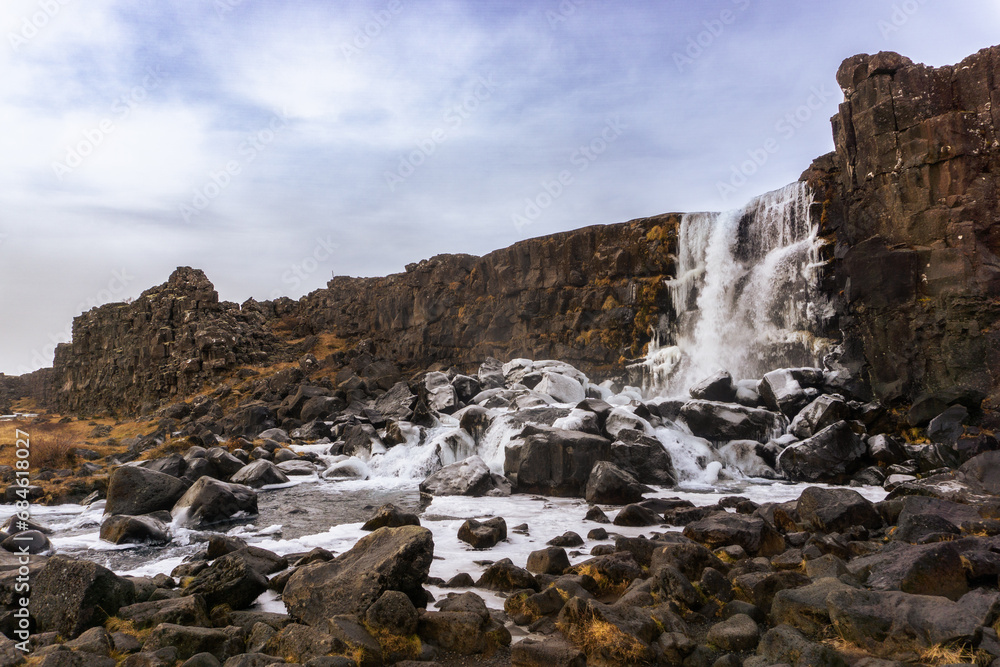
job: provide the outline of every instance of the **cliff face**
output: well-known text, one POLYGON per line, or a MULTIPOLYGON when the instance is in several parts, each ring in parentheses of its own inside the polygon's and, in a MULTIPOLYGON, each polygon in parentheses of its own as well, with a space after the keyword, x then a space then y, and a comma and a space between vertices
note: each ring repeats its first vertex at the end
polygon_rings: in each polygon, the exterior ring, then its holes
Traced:
POLYGON ((174 396, 191 393, 238 365, 263 361, 279 348, 280 341, 265 328, 265 315, 248 305, 242 309, 234 303, 220 302, 217 293, 202 271, 184 267, 177 269, 165 284, 148 290, 132 303, 108 304, 82 314, 73 321, 73 343, 57 346, 53 372, 54 406, 63 412, 133 414, 151 409, 174 396))
POLYGON ((840 289, 840 322, 848 357, 870 380, 875 394, 885 402, 914 403, 910 421, 921 423, 955 400, 976 408, 985 396, 988 407, 1000 407, 1000 210, 997 205, 1000 165, 1000 46, 981 51, 953 67, 930 68, 893 53, 856 56, 845 61, 836 75, 846 97, 833 121, 836 152, 817 161, 808 176, 829 204, 823 230, 835 240, 832 289, 840 289))
POLYGON ((564 359, 597 376, 622 370, 621 359, 639 355, 669 304, 661 280, 673 271, 673 253, 680 216, 668 215, 620 224, 601 226, 527 240, 485 256, 443 255, 407 267, 407 272, 379 278, 335 277, 328 286, 296 301, 221 303, 213 286, 201 271, 181 267, 165 284, 147 291, 132 304, 108 304, 75 318, 72 344, 58 347, 54 365, 55 407, 66 412, 132 414, 148 411, 228 375, 236 366, 288 360, 293 349, 271 331, 290 328, 297 337, 331 332, 351 343, 368 340, 367 349, 404 367, 419 368, 438 362, 459 366, 477 366, 486 356, 564 359))
POLYGON ((306 296, 291 309, 311 334, 329 330, 349 339, 366 338, 373 342, 377 353, 405 366, 427 367, 436 361, 459 366, 478 364, 486 357, 560 358, 596 375, 621 370, 620 359, 641 355, 654 327, 669 306, 662 279, 673 272, 673 259, 679 215, 667 215, 625 223, 599 226, 524 241, 481 257, 462 255, 439 256, 407 267, 407 272, 382 278, 333 278, 326 288, 306 296))

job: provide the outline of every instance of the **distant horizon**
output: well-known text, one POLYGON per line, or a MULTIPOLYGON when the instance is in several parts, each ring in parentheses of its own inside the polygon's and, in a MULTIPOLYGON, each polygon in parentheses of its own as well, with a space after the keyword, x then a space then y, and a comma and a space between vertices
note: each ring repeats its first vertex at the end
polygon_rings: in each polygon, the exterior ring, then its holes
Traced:
POLYGON ((0 372, 13 376, 52 364, 51 349, 68 339, 72 318, 93 306, 125 300, 163 282, 178 265, 203 269, 225 302, 295 298, 324 287, 332 275, 383 276, 404 271, 405 265, 442 254, 485 255, 528 238, 673 213, 728 210, 798 179, 814 159, 834 149, 829 119, 843 98, 834 76, 842 60, 855 54, 893 51, 929 66, 951 65, 995 42, 1000 30, 1000 6, 983 0, 948 6, 926 0, 848 2, 846 6, 769 6, 749 0, 719 0, 680 8, 647 1, 624 6, 569 0, 526 6, 436 0, 411 7, 405 0, 384 0, 331 9, 326 3, 223 0, 196 7, 174 2, 139 8, 120 0, 97 0, 84 6, 64 0, 12 0, 0 12, 6 45, 0 48, 0 70, 13 91, 0 104, 0 117, 11 130, 0 135, 0 272, 6 324, 0 355, 0 372))

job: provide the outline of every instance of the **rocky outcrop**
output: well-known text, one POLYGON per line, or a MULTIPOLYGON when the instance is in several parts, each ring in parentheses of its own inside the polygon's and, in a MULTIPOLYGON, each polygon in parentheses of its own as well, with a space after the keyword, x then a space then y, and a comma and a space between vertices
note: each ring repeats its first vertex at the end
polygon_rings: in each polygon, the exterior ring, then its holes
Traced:
POLYGON ((62 412, 119 414, 124 415, 149 412, 168 399, 193 393, 209 382, 222 378, 239 365, 265 361, 281 347, 279 339, 264 326, 267 320, 264 312, 251 300, 241 306, 228 302, 220 302, 216 290, 201 270, 182 267, 176 270, 164 284, 147 290, 132 303, 114 303, 95 308, 75 318, 73 325, 73 343, 58 346, 55 355, 53 377, 55 407, 62 412))
POLYGON ((955 66, 935 68, 917 64, 895 53, 853 56, 844 62, 836 77, 846 97, 833 121, 836 152, 818 159, 803 177, 812 184, 824 206, 822 233, 832 240, 829 294, 838 294, 846 364, 869 379, 877 399, 913 408, 908 421, 920 426, 956 401, 978 411, 983 397, 994 411, 1000 403, 1000 217, 997 204, 1000 173, 1000 46, 978 52, 955 66))
POLYGON ((641 355, 651 329, 668 302, 661 278, 674 272, 672 253, 681 216, 672 214, 620 224, 602 225, 523 241, 480 257, 465 255, 441 255, 406 267, 406 272, 381 278, 336 277, 323 289, 304 297, 293 310, 302 323, 301 333, 335 331, 344 338, 371 338, 378 353, 403 365, 429 366, 435 362, 458 365, 478 365, 485 357, 510 358, 517 357, 561 359, 599 377, 601 370, 620 371, 620 359, 641 355))
POLYGON ((221 303, 212 284, 200 270, 179 267, 164 285, 147 290, 135 302, 104 305, 75 318, 73 342, 57 348, 53 374, 56 407, 65 412, 132 414, 147 412, 223 378, 240 365, 284 360, 290 350, 272 330, 290 331, 294 337, 331 332, 351 343, 366 341, 366 349, 403 367, 426 368, 437 362, 474 368, 488 356, 555 358, 575 363, 596 377, 622 371, 622 360, 641 355, 661 314, 669 305, 661 279, 673 272, 673 248, 680 216, 673 214, 619 224, 598 226, 527 240, 484 256, 442 255, 408 266, 405 272, 379 278, 334 277, 327 286, 296 301, 285 298, 272 302, 221 303))

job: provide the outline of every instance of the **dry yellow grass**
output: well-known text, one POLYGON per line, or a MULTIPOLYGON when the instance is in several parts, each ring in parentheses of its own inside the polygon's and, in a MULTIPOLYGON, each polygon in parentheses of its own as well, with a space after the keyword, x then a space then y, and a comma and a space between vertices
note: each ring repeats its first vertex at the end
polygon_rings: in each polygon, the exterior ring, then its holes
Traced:
POLYGON ((101 444, 108 439, 120 440, 149 432, 153 426, 147 422, 132 422, 116 423, 113 419, 75 420, 60 424, 61 415, 51 414, 39 417, 0 422, 0 465, 13 465, 17 458, 17 431, 29 434, 31 469, 36 471, 45 468, 60 468, 71 467, 75 462, 70 451, 76 448, 92 449, 103 455, 118 453, 126 449, 122 446, 101 444), (90 437, 96 425, 111 427, 110 436, 90 437))
POLYGON ((589 656, 598 656, 625 665, 642 663, 647 654, 647 648, 637 639, 627 634, 612 624, 596 618, 590 618, 582 624, 571 626, 560 624, 558 626, 571 642, 585 652, 589 656))
POLYGON ((126 620, 116 617, 110 617, 105 622, 104 626, 108 633, 114 633, 118 632, 130 635, 143 643, 152 631, 153 627, 142 629, 138 628, 132 620, 126 620))
POLYGON ((590 576, 596 583, 598 587, 598 598, 611 597, 620 597, 628 588, 631 582, 614 582, 591 565, 582 565, 574 568, 576 574, 590 576))

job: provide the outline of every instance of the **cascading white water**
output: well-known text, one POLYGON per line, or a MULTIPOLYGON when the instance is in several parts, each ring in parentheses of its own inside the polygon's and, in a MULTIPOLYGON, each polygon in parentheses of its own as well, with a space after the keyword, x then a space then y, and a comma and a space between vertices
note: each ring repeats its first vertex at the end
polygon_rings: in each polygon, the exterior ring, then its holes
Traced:
POLYGON ((818 226, 809 214, 813 196, 805 183, 795 183, 754 199, 744 208, 726 212, 687 214, 682 220, 678 243, 677 277, 667 282, 675 315, 667 341, 654 340, 644 365, 646 389, 655 393, 681 394, 692 384, 720 370, 728 370, 737 379, 757 378, 776 367, 795 365, 817 365, 826 351, 826 341, 811 334, 821 300, 817 288, 821 241, 817 237, 818 226))

